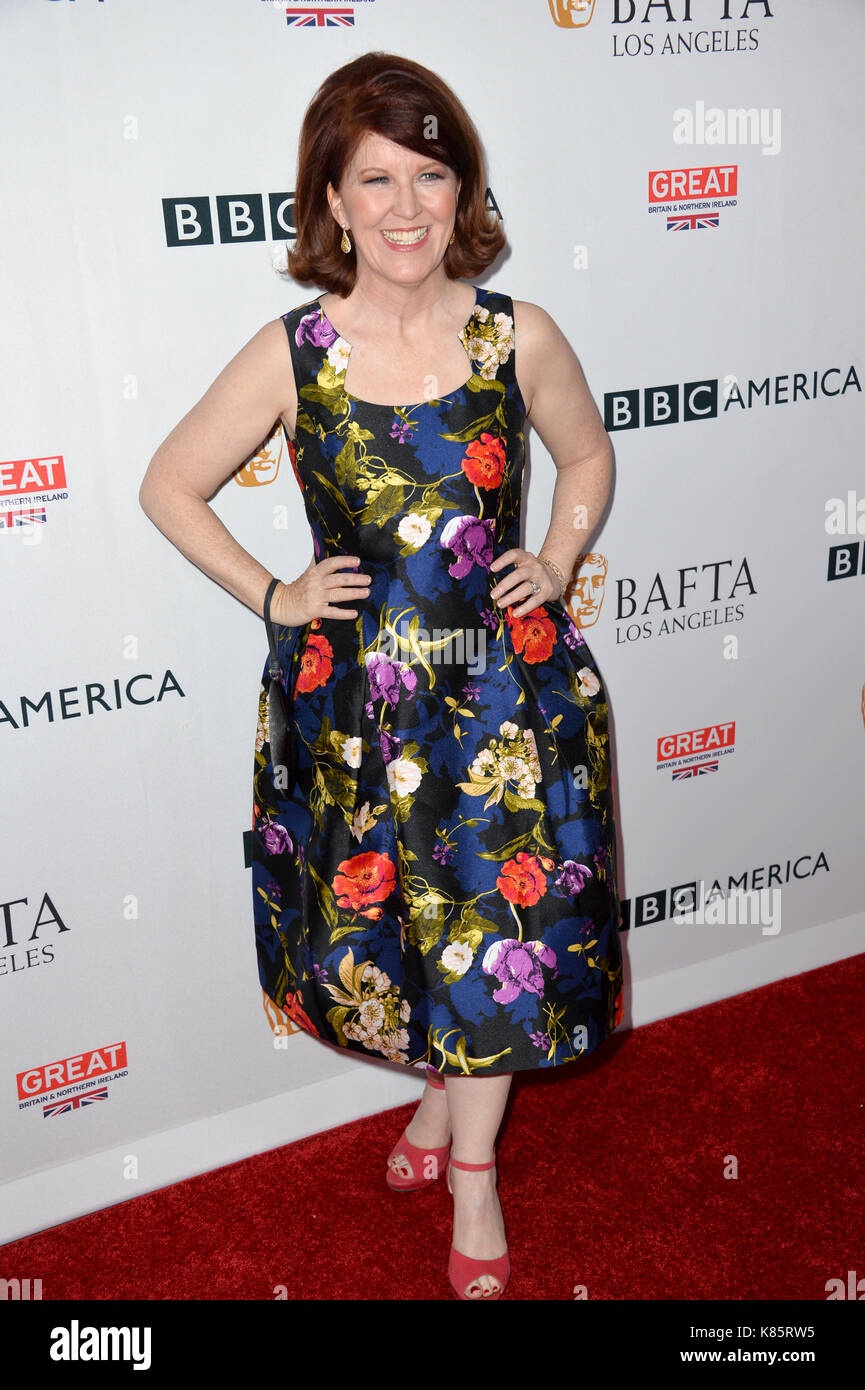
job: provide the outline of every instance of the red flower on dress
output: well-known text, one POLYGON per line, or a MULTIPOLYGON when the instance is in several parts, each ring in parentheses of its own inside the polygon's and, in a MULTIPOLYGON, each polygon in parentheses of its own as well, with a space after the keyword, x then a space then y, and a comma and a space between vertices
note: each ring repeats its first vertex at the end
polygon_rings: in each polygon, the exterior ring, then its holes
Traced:
POLYGON ((502 867, 502 874, 496 878, 496 884, 503 896, 509 901, 523 907, 536 903, 546 891, 546 879, 537 858, 520 850, 514 859, 507 860, 502 867))
POLYGON ((381 909, 372 906, 385 900, 393 890, 395 883, 395 867, 388 855, 372 851, 368 851, 341 862, 331 884, 340 907, 349 908, 375 920, 382 915, 381 909))
POLYGON ((308 693, 326 683, 332 673, 333 667, 332 661, 333 651, 327 639, 320 635, 314 634, 309 637, 301 658, 299 674, 296 683, 296 689, 302 693, 308 693))
POLYGON ((288 1019, 298 1027, 318 1037, 318 1032, 301 1004, 301 995, 299 990, 293 993, 287 993, 282 1008, 288 1019))
POLYGON ((289 457, 296 480, 302 493, 305 491, 304 485, 298 470, 296 462, 296 441, 288 440, 288 447, 289 457))
POLYGON ((614 1026, 617 1027, 621 1023, 624 1013, 624 1009, 622 995, 622 990, 620 989, 614 1002, 614 1026))
POLYGON ((555 624, 549 616, 546 609, 541 606, 520 617, 513 616, 512 608, 507 608, 505 613, 515 650, 529 663, 536 663, 549 659, 557 640, 555 624))
POLYGON ((505 460, 505 451, 501 439, 486 432, 482 432, 480 439, 472 442, 467 449, 466 456, 462 461, 462 469, 472 484, 487 489, 491 489, 499 485, 503 476, 505 460))

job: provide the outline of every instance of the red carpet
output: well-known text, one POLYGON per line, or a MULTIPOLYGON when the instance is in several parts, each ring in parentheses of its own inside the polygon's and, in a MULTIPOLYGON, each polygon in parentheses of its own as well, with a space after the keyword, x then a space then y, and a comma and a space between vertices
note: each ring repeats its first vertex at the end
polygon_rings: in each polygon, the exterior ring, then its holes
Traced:
MULTIPOLYGON (((499 1182, 514 1268, 505 1299, 574 1299, 574 1285, 585 1285, 591 1300, 826 1299, 826 1280, 865 1270, 862 1176, 865 1081, 861 1011, 865 988, 865 954, 613 1038, 594 1056, 555 1073, 516 1076, 500 1139, 499 1182), (730 1155, 738 1161, 738 1179, 724 1178, 730 1155)), ((443 1182, 420 1194, 391 1194, 384 1185, 385 1157, 415 1107, 412 1103, 163 1189, 2 1247, 0 1277, 38 1269, 47 1299, 270 1300, 280 1284, 292 1299, 451 1299, 446 1273, 452 1204, 443 1182)))

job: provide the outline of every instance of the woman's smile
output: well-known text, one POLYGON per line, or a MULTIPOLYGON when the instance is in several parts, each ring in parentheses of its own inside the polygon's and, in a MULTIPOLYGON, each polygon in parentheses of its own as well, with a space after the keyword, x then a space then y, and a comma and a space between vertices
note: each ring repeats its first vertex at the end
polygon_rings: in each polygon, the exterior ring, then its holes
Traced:
POLYGON ((392 229, 382 230, 383 238, 395 249, 413 249, 425 241, 430 229, 428 225, 421 227, 403 230, 392 229))

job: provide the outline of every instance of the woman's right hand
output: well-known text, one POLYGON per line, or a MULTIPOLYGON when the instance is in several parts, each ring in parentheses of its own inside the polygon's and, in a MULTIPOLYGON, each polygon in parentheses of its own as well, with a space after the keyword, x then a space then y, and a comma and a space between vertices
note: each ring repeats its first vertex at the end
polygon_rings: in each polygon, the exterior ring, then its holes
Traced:
POLYGON ((329 557, 317 563, 314 559, 303 573, 294 581, 278 584, 271 599, 270 614, 275 624, 293 627, 302 626, 316 618, 350 619, 357 616, 357 610, 337 606, 340 601, 362 598, 368 596, 370 576, 362 572, 354 572, 353 567, 360 564, 360 557, 338 555, 329 557))

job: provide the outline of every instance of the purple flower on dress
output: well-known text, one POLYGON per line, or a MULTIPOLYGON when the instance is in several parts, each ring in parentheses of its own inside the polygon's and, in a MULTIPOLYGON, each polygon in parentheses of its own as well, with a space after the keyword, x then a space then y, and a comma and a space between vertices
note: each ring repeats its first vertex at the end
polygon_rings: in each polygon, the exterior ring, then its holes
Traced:
POLYGON ((454 851, 452 846, 446 842, 438 839, 432 851, 435 860, 442 865, 446 865, 450 863, 454 856, 454 851))
POLYGON ((399 758, 401 749, 401 740, 386 730, 381 729, 379 734, 380 740, 380 744, 383 760, 386 765, 399 758))
POLYGON ((271 855, 294 851, 293 841, 285 827, 277 822, 267 820, 260 826, 259 834, 267 853, 271 855))
POLYGON ((540 966, 544 964, 553 968, 554 976, 558 974, 556 954, 540 940, 522 942, 512 939, 495 941, 487 950, 483 959, 482 968, 485 973, 494 975, 500 982, 500 987, 493 994, 493 999, 500 1003, 509 1003, 516 999, 522 991, 526 991, 542 995, 544 982, 540 966))
POLYGON ((396 439, 398 443, 402 444, 412 437, 415 432, 413 428, 405 422, 397 418, 393 423, 390 430, 390 436, 396 439))
POLYGON ((462 692, 464 696, 467 700, 479 700, 480 696, 480 687, 470 683, 464 686, 462 692))
POLYGON ((531 1041, 535 1046, 540 1048, 549 1049, 550 1045, 550 1039, 548 1035, 537 1030, 529 1035, 531 1041))
POLYGON ((489 609, 483 609, 480 613, 481 618, 486 627, 493 628, 498 626, 499 618, 493 610, 489 609))
POLYGON ((338 336, 326 317, 322 317, 319 310, 315 310, 301 318, 295 335, 297 347, 308 341, 318 347, 329 348, 338 336))
POLYGON ((585 640, 580 631, 576 626, 566 611, 565 613, 567 624, 567 629, 564 635, 565 644, 571 649, 582 648, 585 644, 585 640))
POLYGON ((581 892, 586 883, 592 876, 591 870, 586 866, 571 860, 565 860, 558 877, 555 882, 555 886, 562 889, 570 895, 575 896, 581 892))
POLYGON ((417 683, 417 677, 414 671, 404 663, 390 658, 378 651, 366 655, 366 667, 373 701, 382 698, 393 708, 398 703, 401 686, 405 689, 409 697, 413 696, 417 683))
POLYGON ((455 578, 464 578, 475 565, 489 569, 493 556, 494 524, 493 519, 481 520, 471 516, 461 516, 450 519, 442 533, 440 543, 442 547, 450 549, 458 559, 447 567, 449 574, 455 578))
POLYGON ((328 980, 328 973, 326 968, 322 967, 316 962, 312 966, 312 971, 315 981, 319 983, 326 984, 328 980))
POLYGON ((593 858, 600 875, 606 874, 610 868, 610 856, 606 846, 601 845, 594 853, 593 858))

